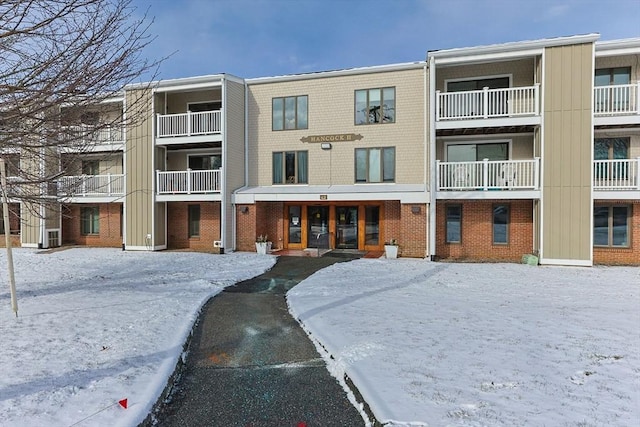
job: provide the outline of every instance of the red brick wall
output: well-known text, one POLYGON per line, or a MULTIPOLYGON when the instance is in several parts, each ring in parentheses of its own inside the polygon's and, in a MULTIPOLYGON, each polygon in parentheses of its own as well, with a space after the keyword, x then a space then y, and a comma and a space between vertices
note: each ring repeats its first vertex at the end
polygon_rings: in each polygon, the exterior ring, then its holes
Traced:
POLYGON ((630 244, 630 248, 611 248, 593 247, 593 260, 594 264, 616 265, 640 265, 640 201, 619 200, 619 201, 596 202, 595 205, 598 206, 606 205, 607 206, 619 204, 624 205, 631 205, 630 244))
POLYGON ((167 204, 167 247, 170 249, 190 249, 196 251, 213 251, 213 242, 220 239, 220 202, 171 202, 167 204), (189 237, 188 210, 188 205, 200 205, 200 236, 196 237, 189 237))
POLYGON ((533 203, 529 200, 503 200, 477 201, 437 201, 436 246, 436 259, 486 261, 507 261, 520 262, 523 254, 530 254, 533 250, 533 203), (510 213, 508 230, 509 236, 509 243, 505 245, 494 245, 492 235, 493 208, 494 204, 506 204, 510 206, 510 213), (461 243, 446 243, 446 218, 445 207, 449 204, 458 204, 462 206, 461 243))
POLYGON ((121 227, 121 203, 108 203, 106 204, 82 204, 68 205, 63 208, 62 215, 62 240, 63 244, 67 244, 100 247, 121 247, 123 242, 121 227), (81 208, 95 206, 99 207, 100 223, 100 233, 97 235, 81 235, 81 208))
POLYGON ((401 204, 400 209, 401 220, 400 224, 401 230, 399 236, 398 242, 400 246, 400 255, 404 257, 412 257, 425 258, 427 250, 427 211, 426 204, 401 204))
POLYGON ((255 204, 237 205, 236 210, 237 237, 236 250, 241 251, 250 251, 255 252, 255 240, 260 235, 266 235, 272 243, 272 249, 278 249, 283 247, 285 226, 284 215, 284 203, 280 202, 259 202, 255 204))
POLYGON ((248 204, 244 205, 236 205, 236 246, 235 250, 240 251, 255 251, 255 247, 254 243, 256 238, 256 215, 257 209, 255 204, 248 204))

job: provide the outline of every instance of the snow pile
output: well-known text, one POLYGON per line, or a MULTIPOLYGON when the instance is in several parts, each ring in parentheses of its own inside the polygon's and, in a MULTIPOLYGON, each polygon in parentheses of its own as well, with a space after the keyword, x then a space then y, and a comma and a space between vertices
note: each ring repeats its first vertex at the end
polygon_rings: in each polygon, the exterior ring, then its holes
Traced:
MULTIPOLYGON (((246 253, 224 255, 178 252, 125 252, 115 249, 78 248, 46 254, 26 249, 14 250, 15 272, 19 311, 17 319, 11 310, 8 284, 0 288, 0 346, 0 425, 23 426, 134 426, 145 418, 166 384, 168 376, 172 373, 201 306, 224 287, 259 274, 272 266, 276 258, 246 253), (122 408, 117 401, 128 398, 128 409, 122 408)), ((6 253, 0 250, 0 269, 6 284, 6 253)))
POLYGON ((353 380, 379 420, 397 426, 421 425, 438 426, 591 425, 624 426, 637 425, 640 415, 640 268, 584 268, 538 267, 514 264, 451 264, 412 260, 364 259, 335 265, 314 274, 287 294, 291 311, 334 358, 327 360, 330 370, 340 377, 345 373, 353 380))

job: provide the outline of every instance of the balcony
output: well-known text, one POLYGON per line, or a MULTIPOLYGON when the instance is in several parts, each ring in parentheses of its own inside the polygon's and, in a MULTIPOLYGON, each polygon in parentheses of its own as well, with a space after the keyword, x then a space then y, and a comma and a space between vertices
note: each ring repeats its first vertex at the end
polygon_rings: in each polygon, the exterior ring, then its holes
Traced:
POLYGON ((599 125, 636 124, 640 123, 640 82, 633 84, 602 86, 594 87, 594 124, 599 125))
POLYGON ((65 140, 73 141, 72 148, 81 148, 83 151, 87 149, 110 149, 121 148, 124 143, 124 135, 122 126, 106 126, 93 130, 93 126, 81 125, 79 126, 66 126, 63 131, 65 140))
POLYGON ((157 195, 184 195, 201 194, 220 193, 221 189, 221 169, 213 170, 194 170, 188 169, 185 171, 156 171, 157 195))
POLYGON ((594 160, 593 177, 593 186, 594 190, 611 190, 615 191, 622 190, 640 190, 640 157, 636 159, 594 160))
POLYGON ((208 135, 220 135, 222 130, 221 125, 222 110, 215 111, 190 112, 175 114, 157 115, 157 138, 165 138, 188 137, 208 135))
POLYGON ((469 120, 492 120, 508 118, 514 120, 518 120, 524 124, 528 124, 528 117, 540 117, 540 103, 539 99, 540 93, 540 84, 534 86, 497 89, 490 89, 486 87, 482 90, 455 92, 444 92, 436 91, 436 127, 441 128, 452 127, 442 122, 469 120))
POLYGON ((111 198, 124 196, 124 174, 108 174, 106 175, 89 175, 67 176, 61 177, 57 182, 57 196, 63 198, 81 198, 92 199, 99 198, 111 198))
MULTIPOLYGON (((540 162, 538 157, 533 159, 521 160, 491 161, 487 160, 470 162, 444 162, 436 161, 437 187, 437 192, 476 191, 514 190, 527 191, 539 191, 540 173, 540 162)), ((441 194, 441 198, 448 197, 441 194)), ((534 197, 530 195, 525 197, 534 197)))

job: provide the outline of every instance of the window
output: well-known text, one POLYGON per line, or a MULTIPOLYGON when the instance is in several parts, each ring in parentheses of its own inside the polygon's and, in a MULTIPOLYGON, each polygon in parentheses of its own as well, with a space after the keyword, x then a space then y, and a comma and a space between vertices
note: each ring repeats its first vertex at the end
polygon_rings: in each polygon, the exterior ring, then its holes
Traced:
POLYGON ((447 205, 446 208, 446 243, 461 243, 461 227, 462 205, 447 205))
POLYGON ((273 184, 308 184, 308 151, 288 151, 286 152, 274 152, 272 159, 272 180, 273 184))
POLYGON ((493 244, 508 244, 508 235, 509 213, 509 206, 505 205, 495 205, 493 208, 493 244))
POLYGON ((395 182, 395 147, 386 147, 384 148, 367 148, 355 149, 355 182, 375 183, 382 182, 395 182))
POLYGON ((626 162, 616 161, 614 160, 624 160, 628 159, 629 153, 629 138, 598 138, 594 140, 594 160, 596 160, 594 174, 596 179, 602 180, 609 179, 627 179, 629 175, 630 164, 626 162))
POLYGON ((200 237, 200 205, 188 205, 188 232, 190 238, 195 237, 200 237))
POLYGON ((83 207, 81 210, 81 235, 94 235, 100 233, 99 214, 99 207, 83 207))
POLYGON ((620 87, 620 85, 629 85, 630 81, 631 71, 630 67, 618 67, 614 68, 596 69, 595 74, 594 83, 596 87, 611 86, 611 87, 596 90, 594 95, 595 99, 594 109, 596 113, 628 112, 630 106, 631 90, 630 86, 624 86, 620 87))
POLYGON ((630 234, 629 229, 631 206, 594 206, 594 225, 593 238, 594 246, 615 247, 628 247, 630 243, 629 238, 630 234))
POLYGON ((598 138, 594 140, 594 159, 597 160, 622 159, 628 159, 629 147, 630 138, 598 138))
POLYGON ((200 155, 194 156, 192 155, 188 157, 188 165, 189 169, 196 170, 216 170, 221 168, 221 155, 200 155))
POLYGON ((99 175, 99 170, 100 162, 97 160, 83 160, 82 163, 82 174, 87 175, 99 175))
POLYGON ((510 80, 509 77, 497 77, 493 78, 489 78, 473 80, 451 81, 447 81, 447 92, 454 92, 478 90, 482 90, 486 87, 490 89, 494 89, 509 88, 510 84, 510 80))
POLYGON ((385 123, 395 123, 395 87, 388 87, 386 88, 379 88, 360 90, 355 90, 355 125, 385 123))
POLYGON ((630 67, 618 67, 616 68, 609 68, 599 69, 595 70, 595 86, 600 86, 619 85, 630 84, 630 77, 631 71, 630 67))
POLYGON ((275 98, 272 99, 272 128, 274 131, 278 130, 307 129, 308 125, 308 97, 306 96, 298 96, 275 98))
POLYGON ((209 102, 204 102, 188 103, 187 106, 188 111, 193 112, 218 111, 222 109, 222 101, 211 101, 209 102))
POLYGON ((498 143, 489 143, 453 144, 447 145, 447 162, 481 161, 485 159, 492 160, 509 160, 508 146, 508 142, 502 142, 498 143))

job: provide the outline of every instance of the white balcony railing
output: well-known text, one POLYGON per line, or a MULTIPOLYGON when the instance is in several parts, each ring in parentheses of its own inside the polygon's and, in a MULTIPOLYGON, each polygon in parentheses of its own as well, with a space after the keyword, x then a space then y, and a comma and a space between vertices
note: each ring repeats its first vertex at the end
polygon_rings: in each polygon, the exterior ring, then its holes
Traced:
POLYGON ((482 90, 455 92, 444 92, 436 91, 436 120, 451 120, 482 119, 504 117, 529 116, 539 116, 539 83, 533 86, 498 89, 490 89, 486 87, 482 90))
POLYGON ((93 131, 91 126, 69 126, 65 128, 65 133, 67 138, 83 144, 105 144, 124 143, 124 136, 122 127, 111 126, 107 126, 94 130, 93 131))
POLYGON ((106 175, 90 175, 68 176, 61 177, 57 182, 57 193, 58 197, 99 197, 120 196, 124 195, 124 174, 108 174, 106 175))
POLYGON ((157 194, 192 194, 219 193, 221 190, 221 170, 194 170, 188 169, 185 171, 156 171, 157 181, 157 194))
POLYGON ((594 116, 620 115, 633 114, 640 114, 640 104, 639 100, 640 94, 640 82, 634 84, 602 86, 594 87, 594 116))
POLYGON ((157 115, 157 138, 168 137, 178 137, 217 134, 221 134, 221 110, 216 111, 190 112, 175 114, 157 115))
POLYGON ((468 162, 444 162, 436 161, 436 167, 438 191, 473 190, 534 190, 539 189, 539 157, 527 160, 490 161, 486 159, 482 161, 468 162))
POLYGON ((636 159, 594 160, 593 177, 593 186, 594 190, 640 190, 640 157, 636 159))

